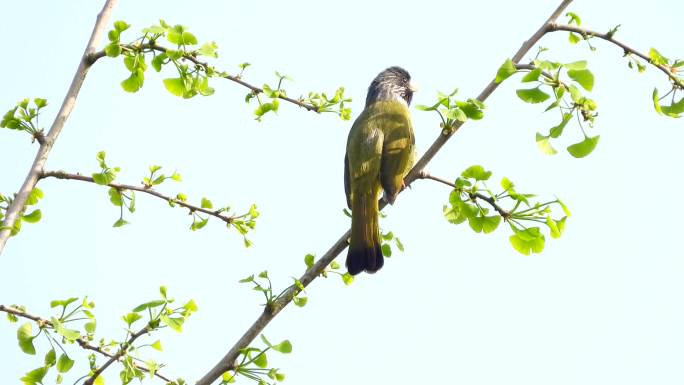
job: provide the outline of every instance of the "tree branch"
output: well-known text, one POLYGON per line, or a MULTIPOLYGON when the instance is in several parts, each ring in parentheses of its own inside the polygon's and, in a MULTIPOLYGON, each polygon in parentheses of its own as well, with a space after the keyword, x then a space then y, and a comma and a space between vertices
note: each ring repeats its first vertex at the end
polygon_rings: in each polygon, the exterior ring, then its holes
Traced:
MULTIPOLYGON (((84 385, 92 385, 96 378, 101 374, 114 362, 119 360, 128 350, 131 346, 134 341, 141 336, 148 333, 149 329, 147 325, 137 332, 131 335, 128 340, 122 343, 117 353, 113 355, 89 377, 84 383, 84 385)), ((137 367, 137 364, 134 365, 137 367)))
POLYGON ((550 22, 548 32, 567 31, 580 34, 586 39, 592 37, 597 37, 618 46, 623 49, 625 53, 633 54, 635 55, 664 72, 675 85, 681 89, 684 89, 684 81, 676 76, 672 70, 666 66, 661 64, 655 64, 651 58, 647 55, 642 53, 620 41, 617 40, 607 33, 601 33, 587 29, 575 26, 552 23, 550 22))
MULTIPOLYGON (((249 89, 256 95, 263 92, 263 89, 246 82, 241 79, 241 76, 235 76, 227 74, 221 75, 221 77, 234 82, 249 89)), ((279 95, 278 99, 284 100, 288 102, 292 103, 309 111, 319 112, 317 107, 283 95, 279 95)), ((133 50, 144 49, 162 52, 166 52, 168 48, 154 44, 144 44, 139 47, 137 47, 130 45, 122 45, 122 46, 133 50)), ((205 70, 210 69, 210 68, 216 70, 206 62, 199 61, 196 56, 187 53, 182 56, 182 58, 189 61, 205 70)), ((93 53, 91 59, 93 63, 99 59, 106 56, 105 50, 93 53)))
MULTIPOLYGON (((115 183, 111 183, 106 185, 120 191, 125 190, 131 190, 145 193, 186 208, 193 212, 201 212, 222 220, 227 223, 230 223, 237 217, 225 215, 221 212, 217 210, 210 210, 184 202, 172 197, 160 193, 147 187, 115 183)), ((95 183, 93 178, 79 174, 67 173, 63 171, 47 171, 40 174, 39 179, 53 177, 58 179, 75 180, 86 182, 95 183)))
MULTIPOLYGON (((0 304, 0 311, 36 322, 41 328, 47 325, 47 326, 52 327, 52 323, 48 320, 43 319, 39 317, 13 307, 0 304)), ((87 341, 80 337, 74 341, 76 341, 80 347, 86 350, 91 350, 109 358, 112 362, 119 359, 121 355, 115 358, 116 354, 111 354, 98 347, 91 344, 87 341)), ((171 380, 158 372, 155 372, 155 376, 167 382, 171 382, 171 380)), ((135 367, 138 369, 149 373, 149 369, 134 363, 135 367)), ((132 342, 129 338, 129 343, 132 342)), ((107 366, 111 365, 111 361, 108 365, 107 366)))
MULTIPOLYGON (((292 299, 298 289, 293 284, 279 299, 275 301, 271 307, 267 307, 264 311, 220 361, 199 380, 195 385, 210 385, 225 372, 234 368, 241 349, 247 346, 292 299)), ((323 256, 319 259, 298 279, 305 287, 321 274, 325 269, 347 246, 347 240, 352 232, 349 230, 339 238, 323 256)), ((563 0, 553 13, 535 33, 521 47, 512 58, 513 62, 518 63, 523 57, 549 29, 549 27, 555 20, 573 0, 563 0)), ((446 142, 457 130, 447 133, 441 134, 408 174, 404 181, 407 186, 418 177, 423 169, 446 142)), ((492 80, 476 99, 483 101, 500 85, 492 80)), ((460 127, 463 123, 459 123, 456 128, 460 127)))
MULTIPOLYGON (((472 193, 466 191, 466 192, 472 200, 479 199, 485 201, 496 210, 503 219, 506 220, 510 217, 510 213, 498 205, 493 197, 489 197, 480 193, 472 193)), ((455 189, 460 190, 455 184, 441 178, 433 176, 426 171, 422 171, 416 179, 428 179, 433 180, 451 187, 455 189)))
POLYGON ((56 140, 75 105, 77 97, 91 64, 90 56, 96 49, 117 0, 106 0, 104 5, 96 20, 94 27, 68 91, 44 141, 40 146, 30 170, 20 189, 6 211, 4 220, 0 229, 0 255, 10 235, 14 224, 23 210, 27 199, 30 193, 36 185, 45 163, 56 140))

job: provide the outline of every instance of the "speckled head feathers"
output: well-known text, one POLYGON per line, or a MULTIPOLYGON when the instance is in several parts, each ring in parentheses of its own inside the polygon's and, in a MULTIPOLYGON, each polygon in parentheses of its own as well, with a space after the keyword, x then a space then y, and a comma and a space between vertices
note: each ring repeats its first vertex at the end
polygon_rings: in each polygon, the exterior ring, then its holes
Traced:
POLYGON ((378 74, 369 87, 366 102, 366 106, 380 100, 387 100, 396 99, 405 101, 409 105, 416 89, 411 83, 411 78, 409 73, 404 69, 398 66, 394 66, 386 69, 378 74))

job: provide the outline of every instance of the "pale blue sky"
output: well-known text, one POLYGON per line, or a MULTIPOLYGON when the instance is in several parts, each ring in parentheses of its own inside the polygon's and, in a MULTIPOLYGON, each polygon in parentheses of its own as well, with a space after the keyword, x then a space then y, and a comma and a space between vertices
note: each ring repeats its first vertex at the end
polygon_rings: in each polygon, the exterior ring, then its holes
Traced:
MULTIPOLYGON (((478 164, 515 181, 520 191, 564 198, 573 213, 561 240, 549 239, 543 254, 524 257, 510 248, 506 227, 486 236, 446 222, 440 213, 450 191, 444 186, 420 180, 389 209, 381 225, 401 237, 407 252, 393 256, 378 275, 360 275, 350 288, 337 279, 319 279, 308 288, 309 304, 304 308, 286 308, 264 332, 272 340, 291 339, 294 349, 290 356, 269 355, 270 361, 288 375, 285 384, 457 383, 462 384, 675 384, 684 381, 684 313, 680 302, 684 288, 680 228, 684 210, 679 203, 684 133, 681 121, 657 116, 649 99, 654 86, 666 92, 667 79, 652 68, 642 75, 628 69, 619 49, 596 40, 597 51, 568 45, 566 32, 544 38, 549 58, 565 62, 586 59, 597 80, 592 94, 600 113, 593 131, 602 137, 596 152, 580 161, 563 152, 551 158, 537 151, 533 133, 555 125, 557 117, 516 98, 517 80, 508 81, 488 100, 485 120, 467 123, 427 168, 434 174, 451 180, 469 165, 478 164)), ((190 232, 187 213, 141 194, 129 227, 112 229, 119 211, 108 200, 106 189, 78 182, 49 180, 41 182, 43 220, 11 240, 0 260, 0 304, 25 304, 32 313, 48 316, 51 299, 88 295, 97 302, 98 335, 120 339, 123 324, 118 318, 143 301, 156 298, 158 285, 168 285, 171 296, 195 299, 201 309, 187 322, 184 333, 159 332, 166 352, 150 355, 167 364, 164 373, 194 382, 217 362, 260 313, 261 297, 236 280, 267 268, 279 288, 303 271, 305 253, 323 254, 350 224, 343 214, 342 160, 349 123, 330 115, 318 116, 282 102, 280 114, 257 123, 242 100, 247 90, 226 81, 214 80, 215 96, 184 101, 165 92, 160 80, 173 75, 149 72, 143 90, 131 96, 117 85, 128 75, 120 61, 103 59, 90 70, 75 109, 50 157, 47 168, 86 173, 96 172, 95 152, 106 149, 110 165, 122 167, 119 182, 138 183, 151 163, 183 174, 183 184, 168 182, 159 189, 170 195, 183 191, 196 203, 203 196, 241 211, 256 202, 262 212, 250 249, 243 249, 240 236, 212 220, 202 231, 190 232)), ((219 46, 218 67, 234 72, 240 62, 252 62, 245 79, 256 84, 274 83, 274 69, 296 79, 286 87, 293 97, 310 90, 331 91, 342 84, 353 99, 353 117, 359 114, 369 81, 386 66, 402 65, 422 88, 414 98, 416 104, 432 103, 436 91, 459 87, 462 98, 477 96, 506 57, 511 56, 557 5, 557 1, 491 2, 432 1, 252 2, 120 1, 112 20, 126 20, 136 32, 160 19, 189 26, 200 41, 215 40, 219 46)), ((65 2, 35 1, 30 11, 20 2, 5 3, 0 31, 5 38, 0 107, 7 110, 20 98, 39 96, 51 101, 41 120, 45 127, 57 111, 102 3, 82 0, 65 2)), ((677 28, 684 6, 668 0, 606 2, 578 1, 568 9, 579 14, 587 27, 601 31, 623 24, 616 37, 645 52, 653 45, 668 57, 684 56, 677 28)), ((23 134, 0 129, 0 193, 17 191, 37 150, 23 134)), ((14 383, 43 359, 24 356, 16 345, 15 326, 0 321, 0 371, 3 383, 14 383)), ((413 110, 418 152, 422 153, 439 134, 437 115, 413 110)), ((564 136, 565 146, 581 138, 575 125, 564 136)), ((107 371, 107 384, 118 383, 118 368, 107 371)), ((72 346, 75 357, 85 362, 85 354, 72 346)), ((64 383, 73 383, 77 377, 73 370, 64 383)))

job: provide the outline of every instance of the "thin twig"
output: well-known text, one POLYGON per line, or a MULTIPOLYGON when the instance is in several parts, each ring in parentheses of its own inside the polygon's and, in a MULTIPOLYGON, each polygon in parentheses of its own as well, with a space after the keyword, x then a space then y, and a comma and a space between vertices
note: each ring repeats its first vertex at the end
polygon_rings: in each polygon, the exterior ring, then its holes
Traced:
POLYGON ((127 341, 123 342, 120 347, 118 351, 113 355, 91 375, 84 383, 84 385, 92 385, 97 377, 105 371, 111 364, 120 359, 123 355, 127 353, 132 344, 136 339, 145 334, 149 333, 149 328, 147 324, 145 327, 130 336, 127 341))
POLYGON ((4 220, 0 229, 0 255, 10 235, 15 221, 19 219, 19 215, 23 211, 30 192, 34 189, 50 152, 56 140, 75 105, 77 97, 91 64, 89 58, 96 48, 105 29, 117 0, 106 0, 104 5, 96 20, 94 27, 68 91, 44 141, 40 146, 37 154, 23 184, 6 211, 4 220))
POLYGON ((623 49, 625 53, 633 54, 635 55, 664 72, 677 87, 684 89, 684 81, 676 76, 676 75, 671 69, 664 65, 660 64, 655 64, 649 56, 629 46, 622 42, 615 39, 607 33, 602 33, 575 26, 554 23, 550 23, 549 28, 549 32, 562 31, 567 31, 580 34, 586 39, 592 37, 597 37, 614 44, 623 49))
MULTIPOLYGON (((259 317, 246 331, 243 335, 230 349, 223 358, 198 381, 195 385, 210 385, 225 372, 235 368, 235 362, 240 354, 240 350, 248 346, 268 324, 292 299, 299 289, 293 285, 285 294, 276 300, 272 306, 266 307, 259 317)), ((326 268, 347 246, 347 240, 352 232, 349 230, 340 237, 322 257, 317 260, 299 279, 304 288, 323 272, 326 268)), ((530 39, 525 42, 512 59, 515 63, 519 62, 524 55, 547 31, 548 27, 563 11, 573 0, 564 0, 530 39)), ((452 135, 456 131, 440 135, 423 157, 419 160, 405 179, 405 184, 409 185, 419 174, 452 135)), ((477 99, 483 101, 498 87, 498 83, 492 81, 481 93, 477 99)))
MULTIPOLYGON (((246 82, 242 80, 240 76, 235 76, 227 74, 221 75, 221 77, 239 84, 251 90, 254 95, 261 93, 263 93, 263 89, 246 82)), ((134 50, 152 50, 160 52, 166 52, 168 48, 159 45, 146 43, 139 46, 127 45, 122 46, 134 50)), ((303 108, 309 111, 319 112, 317 107, 283 95, 279 95, 278 98, 294 104, 303 108)), ((207 63, 199 60, 192 54, 187 53, 182 56, 182 58, 191 62, 205 70, 214 68, 207 63)), ((106 56, 105 51, 99 51, 91 55, 90 59, 93 63, 99 59, 106 56)))
MULTIPOLYGON (((201 212, 222 220, 227 223, 231 223, 238 217, 228 216, 217 210, 211 210, 190 204, 169 196, 160 193, 146 186, 139 186, 115 183, 111 183, 106 185, 108 186, 117 189, 118 191, 131 190, 145 193, 186 208, 193 212, 201 212)), ((47 171, 40 174, 39 179, 53 177, 58 179, 75 180, 86 182, 95 183, 93 178, 79 174, 67 173, 63 171, 47 171)))
MULTIPOLYGON (((477 192, 474 193, 466 191, 470 198, 474 200, 479 199, 485 201, 496 210, 503 219, 506 220, 510 217, 510 213, 497 204, 495 199, 477 192)), ((425 171, 422 171, 419 175, 417 179, 428 179, 436 181, 456 189, 459 189, 455 184, 446 180, 432 175, 425 171)))
MULTIPOLYGON (((0 304, 0 311, 36 322, 41 328, 46 326, 53 327, 52 323, 48 320, 42 318, 13 307, 0 304)), ((75 340, 82 349, 94 351, 111 359, 116 355, 105 351, 99 347, 91 344, 84 339, 79 337, 75 340)), ((171 382, 171 380, 157 371, 155 372, 155 376, 167 382, 171 382)), ((134 363, 133 363, 137 369, 149 373, 149 369, 134 363)))

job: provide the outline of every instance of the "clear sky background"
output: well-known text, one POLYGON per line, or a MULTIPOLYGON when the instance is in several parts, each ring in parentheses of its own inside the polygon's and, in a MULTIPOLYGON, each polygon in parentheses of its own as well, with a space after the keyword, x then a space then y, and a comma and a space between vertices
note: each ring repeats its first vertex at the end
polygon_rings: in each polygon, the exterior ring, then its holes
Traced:
MULTIPOLYGON (((566 32, 545 37, 540 44, 551 49, 546 58, 565 62, 586 59, 597 80, 592 94, 600 113, 592 133, 601 135, 599 146, 591 156, 578 160, 563 152, 551 157, 538 152, 533 135, 556 124, 557 116, 517 99, 518 78, 507 81, 488 100, 485 120, 467 123, 428 166, 430 173, 452 180, 469 165, 480 164, 494 172, 495 182, 507 175, 522 191, 563 198, 573 212, 562 239, 548 239, 543 254, 524 257, 511 248, 505 226, 491 235, 474 234, 466 225, 452 226, 441 215, 450 190, 434 182, 418 181, 390 207, 381 225, 401 237, 407 252, 395 254, 377 275, 360 275, 349 288, 336 278, 318 279, 308 289, 309 303, 305 308, 287 307, 264 332, 273 341, 289 338, 295 348, 290 356, 269 355, 270 362, 287 374, 286 384, 456 383, 461 384, 680 384, 684 379, 683 255, 681 248, 681 204, 684 128, 681 121, 656 115, 650 99, 653 87, 669 90, 665 76, 651 67, 643 75, 629 69, 620 49, 597 40, 595 53, 583 45, 569 46, 566 32)), ((80 182, 49 180, 41 181, 43 220, 12 238, 0 260, 0 304, 25 304, 32 313, 49 316, 51 299, 88 295, 97 303, 98 336, 121 339, 124 324, 118 318, 140 303, 155 298, 162 283, 179 301, 194 297, 199 306, 181 334, 165 330, 149 340, 161 338, 165 353, 148 355, 168 365, 163 372, 194 382, 217 362, 261 312, 259 294, 237 280, 267 268, 279 289, 303 272, 305 253, 320 255, 348 229, 342 179, 344 147, 350 123, 331 114, 319 116, 283 102, 278 116, 269 115, 259 124, 242 100, 247 90, 228 81, 214 80, 215 96, 183 100, 165 92, 161 80, 174 74, 149 71, 142 91, 128 95, 118 85, 128 75, 120 60, 102 59, 90 70, 72 115, 50 156, 47 168, 88 174, 97 170, 95 152, 106 149, 109 165, 122 167, 118 182, 138 184, 152 163, 183 174, 183 183, 166 182, 159 190, 173 196, 182 191, 195 203, 203 196, 241 211, 256 203, 261 211, 251 248, 245 249, 239 236, 213 220, 201 231, 189 232, 190 217, 162 201, 139 194, 137 212, 127 217, 131 225, 113 230, 119 210, 110 204, 105 188, 80 182)), ((489 2, 439 1, 308 1, 121 1, 112 18, 133 24, 127 36, 162 19, 187 25, 201 42, 215 40, 219 46, 218 68, 236 72, 239 62, 252 62, 244 78, 254 84, 273 83, 275 69, 296 79, 286 87, 291 96, 346 86, 355 118, 361 110, 369 81, 390 64, 406 67, 421 88, 413 103, 432 104, 436 92, 459 88, 461 98, 475 97, 499 68, 544 21, 559 1, 489 2)), ((0 32, 4 39, 0 101, 3 111, 24 97, 46 97, 51 103, 40 119, 46 129, 59 108, 102 1, 67 1, 5 2, 0 32)), ((568 9, 579 14, 587 27, 601 31, 623 24, 616 37, 645 53, 653 45, 668 57, 684 57, 679 31, 684 5, 670 0, 606 2, 577 1, 568 9)), ((22 133, 0 129, 0 190, 4 195, 19 189, 38 148, 22 133)), ((16 326, 0 321, 0 381, 15 384, 25 372, 38 366, 47 348, 43 339, 34 358, 23 355, 16 344, 16 326)), ((437 114, 412 111, 420 155, 439 134, 437 114)), ((574 121, 559 149, 582 138, 574 121)), ((118 368, 107 371, 107 384, 118 383, 118 368)), ((85 353, 72 346, 73 356, 85 363, 85 353)), ((74 369, 64 381, 71 384, 78 376, 74 369)))

